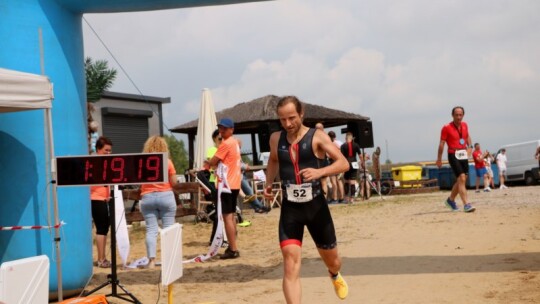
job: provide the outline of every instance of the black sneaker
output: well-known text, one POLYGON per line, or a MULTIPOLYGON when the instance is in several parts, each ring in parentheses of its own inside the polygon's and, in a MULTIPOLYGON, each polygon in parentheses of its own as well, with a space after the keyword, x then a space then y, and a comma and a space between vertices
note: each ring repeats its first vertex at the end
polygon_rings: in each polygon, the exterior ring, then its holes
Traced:
POLYGON ((224 253, 220 257, 220 259, 234 259, 239 257, 240 256, 239 251, 234 251, 229 248, 227 248, 224 253))
POLYGON ((255 210, 256 213, 268 213, 271 209, 271 208, 264 206, 263 206, 260 208, 255 210))

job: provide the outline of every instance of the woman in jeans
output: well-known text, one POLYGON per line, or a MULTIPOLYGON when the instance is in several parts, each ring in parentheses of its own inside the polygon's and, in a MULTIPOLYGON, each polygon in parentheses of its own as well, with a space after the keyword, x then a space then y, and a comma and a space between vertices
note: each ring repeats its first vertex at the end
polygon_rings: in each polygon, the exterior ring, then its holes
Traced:
MULTIPOLYGON (((167 175, 168 173, 169 183, 145 184, 141 185, 141 198, 140 209, 146 224, 146 243, 147 255, 149 259, 149 263, 143 267, 147 268, 151 268, 155 267, 155 263, 158 229, 158 219, 161 218, 163 228, 166 228, 175 223, 176 207, 176 203, 173 191, 173 187, 177 184, 176 172, 173 164, 169 156, 167 175)), ((166 141, 162 137, 156 136, 152 136, 145 142, 143 152, 150 153, 169 152, 166 141)))

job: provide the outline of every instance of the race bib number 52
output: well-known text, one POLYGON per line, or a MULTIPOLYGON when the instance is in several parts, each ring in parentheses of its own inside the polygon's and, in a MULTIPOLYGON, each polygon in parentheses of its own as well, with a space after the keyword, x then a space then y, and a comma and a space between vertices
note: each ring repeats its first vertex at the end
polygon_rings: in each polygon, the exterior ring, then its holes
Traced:
POLYGON ((300 185, 292 184, 287 185, 286 189, 288 201, 298 203, 304 203, 313 200, 312 187, 313 186, 309 183, 305 183, 300 185))

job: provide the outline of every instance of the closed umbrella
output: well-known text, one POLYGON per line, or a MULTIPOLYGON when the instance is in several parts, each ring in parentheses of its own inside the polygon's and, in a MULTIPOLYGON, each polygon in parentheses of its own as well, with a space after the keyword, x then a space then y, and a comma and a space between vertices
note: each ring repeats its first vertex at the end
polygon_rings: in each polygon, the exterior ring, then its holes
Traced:
POLYGON ((194 168, 201 168, 206 157, 206 151, 214 145, 211 134, 217 127, 217 121, 210 90, 206 88, 202 90, 202 94, 200 110, 197 130, 195 151, 194 168))

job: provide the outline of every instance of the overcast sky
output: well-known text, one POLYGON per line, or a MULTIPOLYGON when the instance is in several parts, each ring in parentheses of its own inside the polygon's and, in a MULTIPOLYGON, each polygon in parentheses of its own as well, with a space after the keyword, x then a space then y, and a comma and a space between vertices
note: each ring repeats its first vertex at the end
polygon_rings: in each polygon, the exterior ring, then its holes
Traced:
MULTIPOLYGON (((367 116, 372 119, 376 146, 381 146, 383 158, 389 157, 393 162, 435 160, 442 125, 451 121, 451 107, 458 105, 464 106, 473 142, 480 142, 485 150, 495 151, 502 145, 540 138, 540 1, 532 0, 462 0, 441 1, 419 0, 385 0, 373 1, 351 0, 283 0, 222 6, 119 14, 89 14, 86 18, 144 95, 170 97, 172 102, 164 107, 165 128, 171 128, 197 118, 202 88, 211 89, 216 111, 270 94, 279 95, 296 95, 303 101, 367 116)), ((139 94, 138 90, 134 87, 86 24, 84 26, 85 56, 109 61, 110 66, 119 70, 119 75, 111 91, 139 94)))

